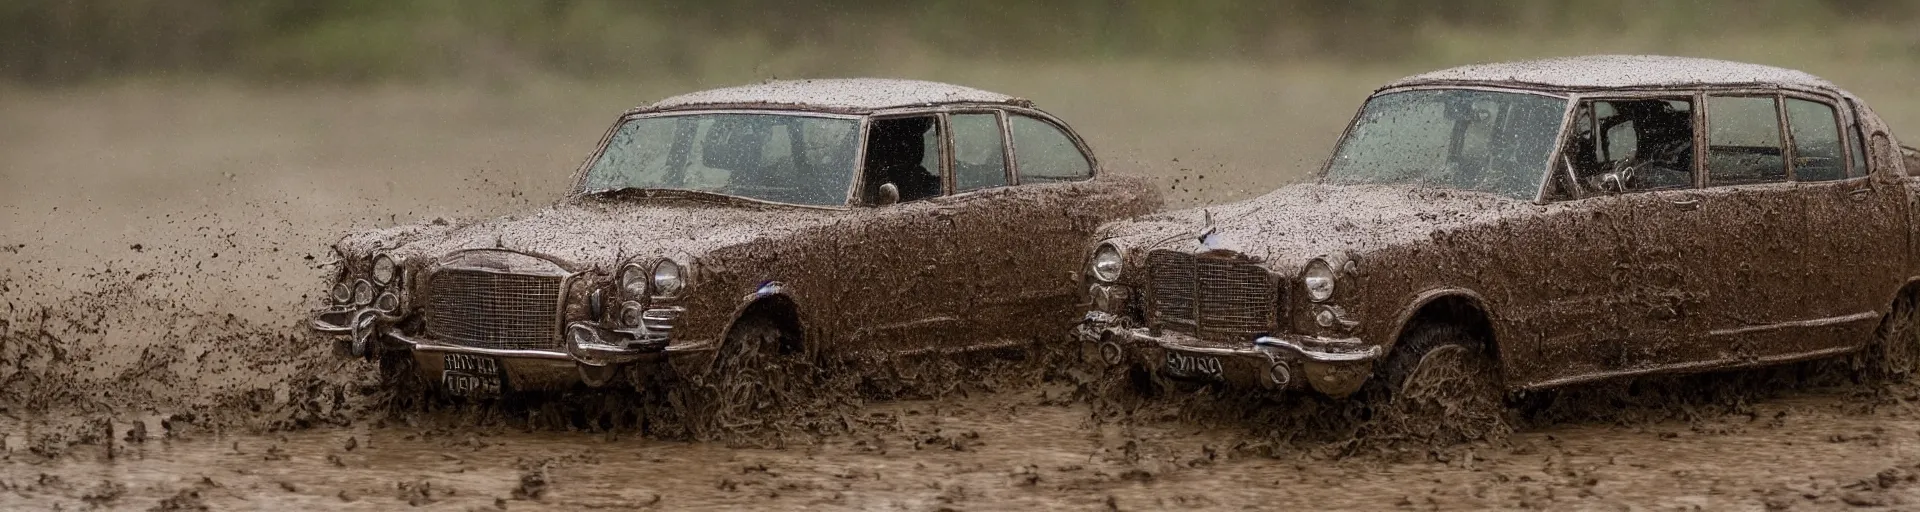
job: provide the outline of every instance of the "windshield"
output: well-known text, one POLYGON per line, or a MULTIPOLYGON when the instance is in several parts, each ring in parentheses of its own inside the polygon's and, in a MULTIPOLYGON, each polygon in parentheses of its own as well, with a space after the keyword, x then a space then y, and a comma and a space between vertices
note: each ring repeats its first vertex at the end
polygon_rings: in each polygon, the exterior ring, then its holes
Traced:
POLYGON ((845 205, 855 170, 859 122, 853 119, 769 113, 728 113, 639 117, 627 120, 615 130, 604 152, 588 167, 582 191, 589 193, 631 188, 689 190, 784 203, 823 206, 845 205))
POLYGON ((1546 173, 1568 100, 1531 94, 1470 90, 1420 90, 1379 95, 1368 101, 1352 129, 1339 146, 1324 179, 1335 184, 1417 184, 1496 193, 1520 199, 1533 200, 1546 173))

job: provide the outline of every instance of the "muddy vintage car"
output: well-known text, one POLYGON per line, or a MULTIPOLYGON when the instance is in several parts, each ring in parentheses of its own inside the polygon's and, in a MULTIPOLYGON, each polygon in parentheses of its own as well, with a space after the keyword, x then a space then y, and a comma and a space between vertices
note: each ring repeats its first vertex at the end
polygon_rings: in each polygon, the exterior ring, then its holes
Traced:
POLYGON ((1916 278, 1915 185, 1904 169, 1920 167, 1862 101, 1824 80, 1799 71, 1713 60, 1641 56, 1600 56, 1459 67, 1406 78, 1379 89, 1368 99, 1312 183, 1292 185, 1244 202, 1154 215, 1104 226, 1089 247, 1085 281, 1091 310, 1074 332, 1095 359, 1149 376, 1219 381, 1270 389, 1306 389, 1345 397, 1374 382, 1389 395, 1421 386, 1517 391, 1634 375, 1749 367, 1855 353, 1898 373, 1913 368, 1916 278))
POLYGON ((350 235, 335 244, 342 264, 325 305, 310 322, 354 356, 379 356, 457 396, 641 382, 658 370, 721 379, 791 362, 975 350, 1028 342, 1071 323, 1080 312, 1073 274, 1085 257, 1079 247, 1101 223, 1155 210, 1160 199, 1143 179, 1107 175, 1079 137, 1062 122, 1019 98, 951 85, 903 80, 851 79, 782 81, 681 95, 623 113, 575 175, 570 195, 529 215, 470 222, 433 221, 350 235))

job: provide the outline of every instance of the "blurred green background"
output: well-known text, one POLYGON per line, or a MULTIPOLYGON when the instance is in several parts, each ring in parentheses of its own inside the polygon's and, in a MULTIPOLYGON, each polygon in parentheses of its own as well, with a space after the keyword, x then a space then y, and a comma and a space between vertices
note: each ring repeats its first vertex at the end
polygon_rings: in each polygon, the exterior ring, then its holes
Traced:
POLYGON ((0 75, 17 82, 52 84, 130 76, 219 75, 266 82, 521 78, 535 73, 584 78, 672 77, 697 80, 883 72, 905 62, 936 60, 1082 61, 1123 59, 1218 60, 1260 63, 1339 59, 1357 63, 1432 62, 1534 55, 1588 46, 1621 51, 1687 51, 1732 39, 1794 51, 1843 54, 1858 59, 1912 59, 1920 50, 1920 0, 1627 0, 1584 2, 1513 0, 918 0, 660 0, 648 2, 605 0, 10 0, 0 3, 0 75))
POLYGON ((1174 207, 1242 200, 1301 179, 1326 159, 1335 138, 1373 88, 1398 77, 1468 63, 1593 53, 1650 53, 1723 58, 1802 69, 1828 78, 1865 98, 1901 135, 1920 133, 1920 0, 1523 1, 1519 0, 1079 0, 1027 1, 735 0, 624 2, 605 0, 0 0, 0 277, 54 296, 88 287, 98 269, 194 267, 178 277, 178 300, 265 321, 285 321, 288 305, 319 289, 277 280, 317 274, 295 255, 318 254, 344 231, 432 218, 485 216, 537 208, 564 195, 571 174, 621 111, 668 95, 777 77, 886 76, 946 81, 1028 97, 1084 134, 1107 170, 1152 177, 1174 207))
POLYGON ((1920 0, 1630 0, 1582 1, 1479 0, 783 0, 545 0, 0 0, 0 183, 0 206, 50 209, 73 199, 137 209, 151 203, 186 207, 251 194, 298 190, 302 208, 332 212, 353 201, 356 218, 400 221, 423 212, 484 213, 545 202, 563 193, 567 176, 619 111, 673 94, 775 78, 886 76, 948 81, 1027 97, 1076 126, 1109 168, 1159 179, 1176 207, 1247 198, 1297 180, 1323 161, 1335 136, 1370 90, 1396 77, 1475 62, 1600 53, 1649 53, 1723 58, 1802 69, 1828 78, 1862 96, 1903 135, 1920 127, 1920 0), (238 192, 210 186, 210 178, 237 184, 238 192))

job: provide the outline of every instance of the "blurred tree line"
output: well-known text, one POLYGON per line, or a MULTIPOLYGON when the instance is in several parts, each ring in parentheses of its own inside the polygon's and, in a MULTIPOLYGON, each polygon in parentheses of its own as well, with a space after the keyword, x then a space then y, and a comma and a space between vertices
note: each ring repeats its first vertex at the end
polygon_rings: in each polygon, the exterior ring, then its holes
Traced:
POLYGON ((224 75, 270 80, 348 81, 445 77, 482 73, 553 73, 578 76, 620 76, 697 72, 705 65, 745 65, 774 54, 811 60, 823 71, 850 60, 884 59, 900 51, 947 57, 1017 59, 1160 58, 1391 58, 1418 50, 1422 28, 1509 31, 1546 37, 1569 31, 1638 37, 1650 34, 1833 28, 1862 20, 1908 26, 1920 18, 1920 0, 1625 0, 1570 2, 1521 0, 709 0, 0 0, 0 81, 63 83, 124 76, 187 74, 224 75))

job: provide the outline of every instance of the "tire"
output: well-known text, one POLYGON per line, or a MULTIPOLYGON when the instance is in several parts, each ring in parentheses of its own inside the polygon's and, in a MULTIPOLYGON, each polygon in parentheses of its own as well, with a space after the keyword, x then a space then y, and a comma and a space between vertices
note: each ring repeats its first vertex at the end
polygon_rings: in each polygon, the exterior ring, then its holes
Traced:
POLYGON ((685 404, 694 408, 687 416, 695 436, 702 439, 724 439, 730 444, 763 446, 778 445, 787 425, 786 418, 804 403, 813 387, 805 378, 812 367, 805 364, 790 335, 769 319, 758 317, 741 318, 730 330, 711 367, 697 379, 688 383, 697 396, 685 404))
POLYGON ((1920 364, 1920 324, 1920 304, 1911 293, 1902 293, 1893 303, 1877 328, 1873 340, 1864 353, 1866 376, 1885 379, 1903 379, 1912 375, 1920 364))
POLYGON ((375 357, 377 364, 380 386, 388 392, 389 405, 402 410, 417 408, 429 402, 437 391, 423 377, 412 352, 403 350, 375 350, 375 357))
POLYGON ((1448 324, 1427 324, 1411 327, 1385 363, 1381 389, 1372 398, 1390 414, 1384 420, 1402 423, 1396 427, 1411 437, 1440 444, 1497 439, 1512 431, 1504 401, 1504 389, 1498 376, 1499 366, 1482 341, 1460 326, 1448 324))

